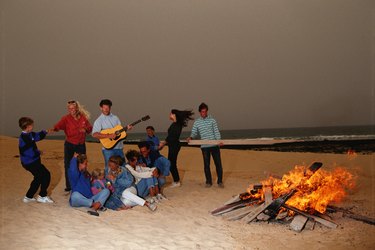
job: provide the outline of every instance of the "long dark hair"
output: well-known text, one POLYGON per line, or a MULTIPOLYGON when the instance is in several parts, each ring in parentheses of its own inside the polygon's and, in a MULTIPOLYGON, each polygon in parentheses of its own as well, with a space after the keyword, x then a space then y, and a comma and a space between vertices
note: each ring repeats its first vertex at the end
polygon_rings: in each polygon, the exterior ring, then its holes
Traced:
POLYGON ((183 111, 175 109, 173 109, 172 108, 171 113, 176 115, 176 122, 180 124, 184 127, 186 127, 188 123, 189 120, 194 120, 194 118, 192 116, 195 114, 191 111, 193 110, 183 110, 183 111))

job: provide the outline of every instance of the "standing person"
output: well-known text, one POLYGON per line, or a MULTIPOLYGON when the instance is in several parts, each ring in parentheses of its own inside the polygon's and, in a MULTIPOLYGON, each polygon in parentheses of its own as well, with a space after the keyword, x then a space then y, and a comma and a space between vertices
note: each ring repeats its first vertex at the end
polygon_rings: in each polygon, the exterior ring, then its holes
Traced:
POLYGON ((75 152, 77 153, 86 154, 86 146, 85 142, 87 134, 90 134, 92 130, 92 126, 89 121, 90 117, 90 113, 77 101, 72 100, 67 102, 68 113, 61 118, 59 122, 55 124, 51 130, 56 131, 63 130, 65 134, 64 151, 64 157, 65 179, 65 191, 71 191, 71 187, 68 178, 68 171, 71 160, 75 152))
POLYGON ((106 188, 100 190, 97 194, 93 195, 91 188, 91 176, 87 169, 88 162, 86 154, 81 154, 75 153, 71 160, 68 175, 69 173, 69 180, 71 184, 72 191, 70 197, 70 205, 73 207, 88 207, 93 209, 93 211, 90 211, 90 214, 98 216, 97 210, 103 207, 103 206, 110 194, 110 191, 106 188))
MULTIPOLYGON (((196 119, 193 125, 190 137, 186 139, 189 142, 193 138, 199 135, 202 140, 220 140, 221 136, 216 120, 208 114, 208 106, 204 103, 200 103, 199 108, 200 118, 196 119)), ((216 168, 217 178, 217 183, 220 188, 224 187, 222 180, 223 172, 221 160, 220 149, 219 145, 201 145, 201 149, 203 157, 204 165, 204 170, 206 181, 206 187, 212 187, 212 178, 210 168, 210 156, 212 155, 216 168)))
POLYGON ((146 136, 146 141, 150 143, 150 149, 156 151, 160 150, 159 149, 160 142, 158 137, 155 134, 155 130, 153 126, 147 126, 146 128, 147 138, 146 136))
POLYGON ((162 149, 166 145, 168 145, 168 159, 170 162, 170 171, 172 175, 173 179, 173 183, 172 183, 171 187, 180 187, 180 179, 177 167, 177 159, 181 146, 180 141, 180 137, 183 127, 186 127, 189 120, 193 120, 192 116, 194 114, 191 110, 187 110, 181 111, 176 109, 172 109, 170 113, 169 118, 172 122, 172 123, 168 129, 168 134, 165 140, 160 143, 159 149, 162 149))
POLYGON ((50 182, 50 173, 46 167, 41 163, 41 159, 40 157, 41 153, 38 149, 36 143, 37 142, 44 139, 48 132, 49 131, 44 130, 37 132, 33 132, 33 128, 34 122, 31 118, 27 117, 21 117, 19 120, 19 127, 23 130, 19 138, 19 146, 20 158, 22 166, 34 176, 34 178, 30 185, 25 197, 23 198, 23 202, 27 203, 36 201, 42 203, 53 203, 53 200, 47 196, 47 190, 49 186, 50 182), (40 186, 40 191, 36 200, 34 197, 35 194, 39 188, 40 186))
MULTIPOLYGON (((112 101, 108 99, 101 100, 99 105, 102 113, 95 121, 93 127, 92 136, 98 139, 103 139, 107 138, 110 139, 114 139, 118 136, 114 133, 110 133, 106 134, 100 131, 107 129, 111 129, 119 125, 121 126, 121 122, 119 118, 115 115, 111 113, 112 101)), ((104 157, 105 165, 105 173, 108 174, 108 166, 109 158, 114 155, 118 155, 124 158, 123 147, 123 143, 120 139, 115 145, 115 146, 109 149, 102 147, 102 152, 104 157)), ((127 124, 127 130, 131 130, 132 126, 127 124)))

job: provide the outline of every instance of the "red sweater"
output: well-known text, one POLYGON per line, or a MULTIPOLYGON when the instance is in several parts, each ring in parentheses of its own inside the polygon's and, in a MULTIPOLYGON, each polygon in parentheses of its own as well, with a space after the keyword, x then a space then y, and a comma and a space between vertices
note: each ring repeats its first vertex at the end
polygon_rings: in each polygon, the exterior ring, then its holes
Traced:
POLYGON ((67 142, 77 145, 78 144, 84 144, 85 142, 86 134, 87 134, 91 133, 92 129, 92 125, 90 123, 86 118, 86 117, 81 115, 79 119, 77 121, 73 116, 69 114, 64 116, 63 116, 60 121, 56 124, 55 123, 54 130, 56 131, 63 130, 65 133, 67 142))

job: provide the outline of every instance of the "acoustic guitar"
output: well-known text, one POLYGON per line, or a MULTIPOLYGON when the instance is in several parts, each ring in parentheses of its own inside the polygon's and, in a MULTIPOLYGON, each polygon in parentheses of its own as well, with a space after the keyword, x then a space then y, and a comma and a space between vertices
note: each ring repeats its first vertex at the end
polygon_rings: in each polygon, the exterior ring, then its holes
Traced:
MULTIPOLYGON (((116 146, 117 143, 126 138, 127 134, 126 135, 127 127, 123 127, 120 125, 118 125, 113 128, 107 129, 102 130, 100 133, 103 134, 114 134, 117 136, 113 139, 107 138, 100 139, 100 141, 104 148, 109 149, 111 149, 116 146)), ((151 116, 147 115, 129 125, 133 126, 143 121, 145 121, 150 119, 150 117, 151 116)))

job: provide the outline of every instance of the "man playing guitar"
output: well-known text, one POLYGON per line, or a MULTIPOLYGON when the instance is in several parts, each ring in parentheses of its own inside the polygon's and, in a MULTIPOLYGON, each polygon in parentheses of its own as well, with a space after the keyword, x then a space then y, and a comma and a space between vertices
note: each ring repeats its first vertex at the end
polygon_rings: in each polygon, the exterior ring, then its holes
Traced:
MULTIPOLYGON (((121 122, 119 118, 115 115, 111 113, 112 101, 108 99, 104 99, 99 103, 102 114, 95 120, 92 131, 92 136, 100 140, 108 138, 109 139, 115 139, 119 136, 115 132, 111 133, 100 133, 104 130, 111 129, 119 125, 121 126, 121 122)), ((118 155, 124 158, 123 148, 123 144, 122 140, 117 140, 115 144, 112 148, 107 148, 103 146, 102 151, 104 157, 105 163, 105 173, 108 174, 108 164, 109 158, 113 155, 118 155)), ((127 125, 125 130, 131 130, 133 126, 131 125, 127 125)))

